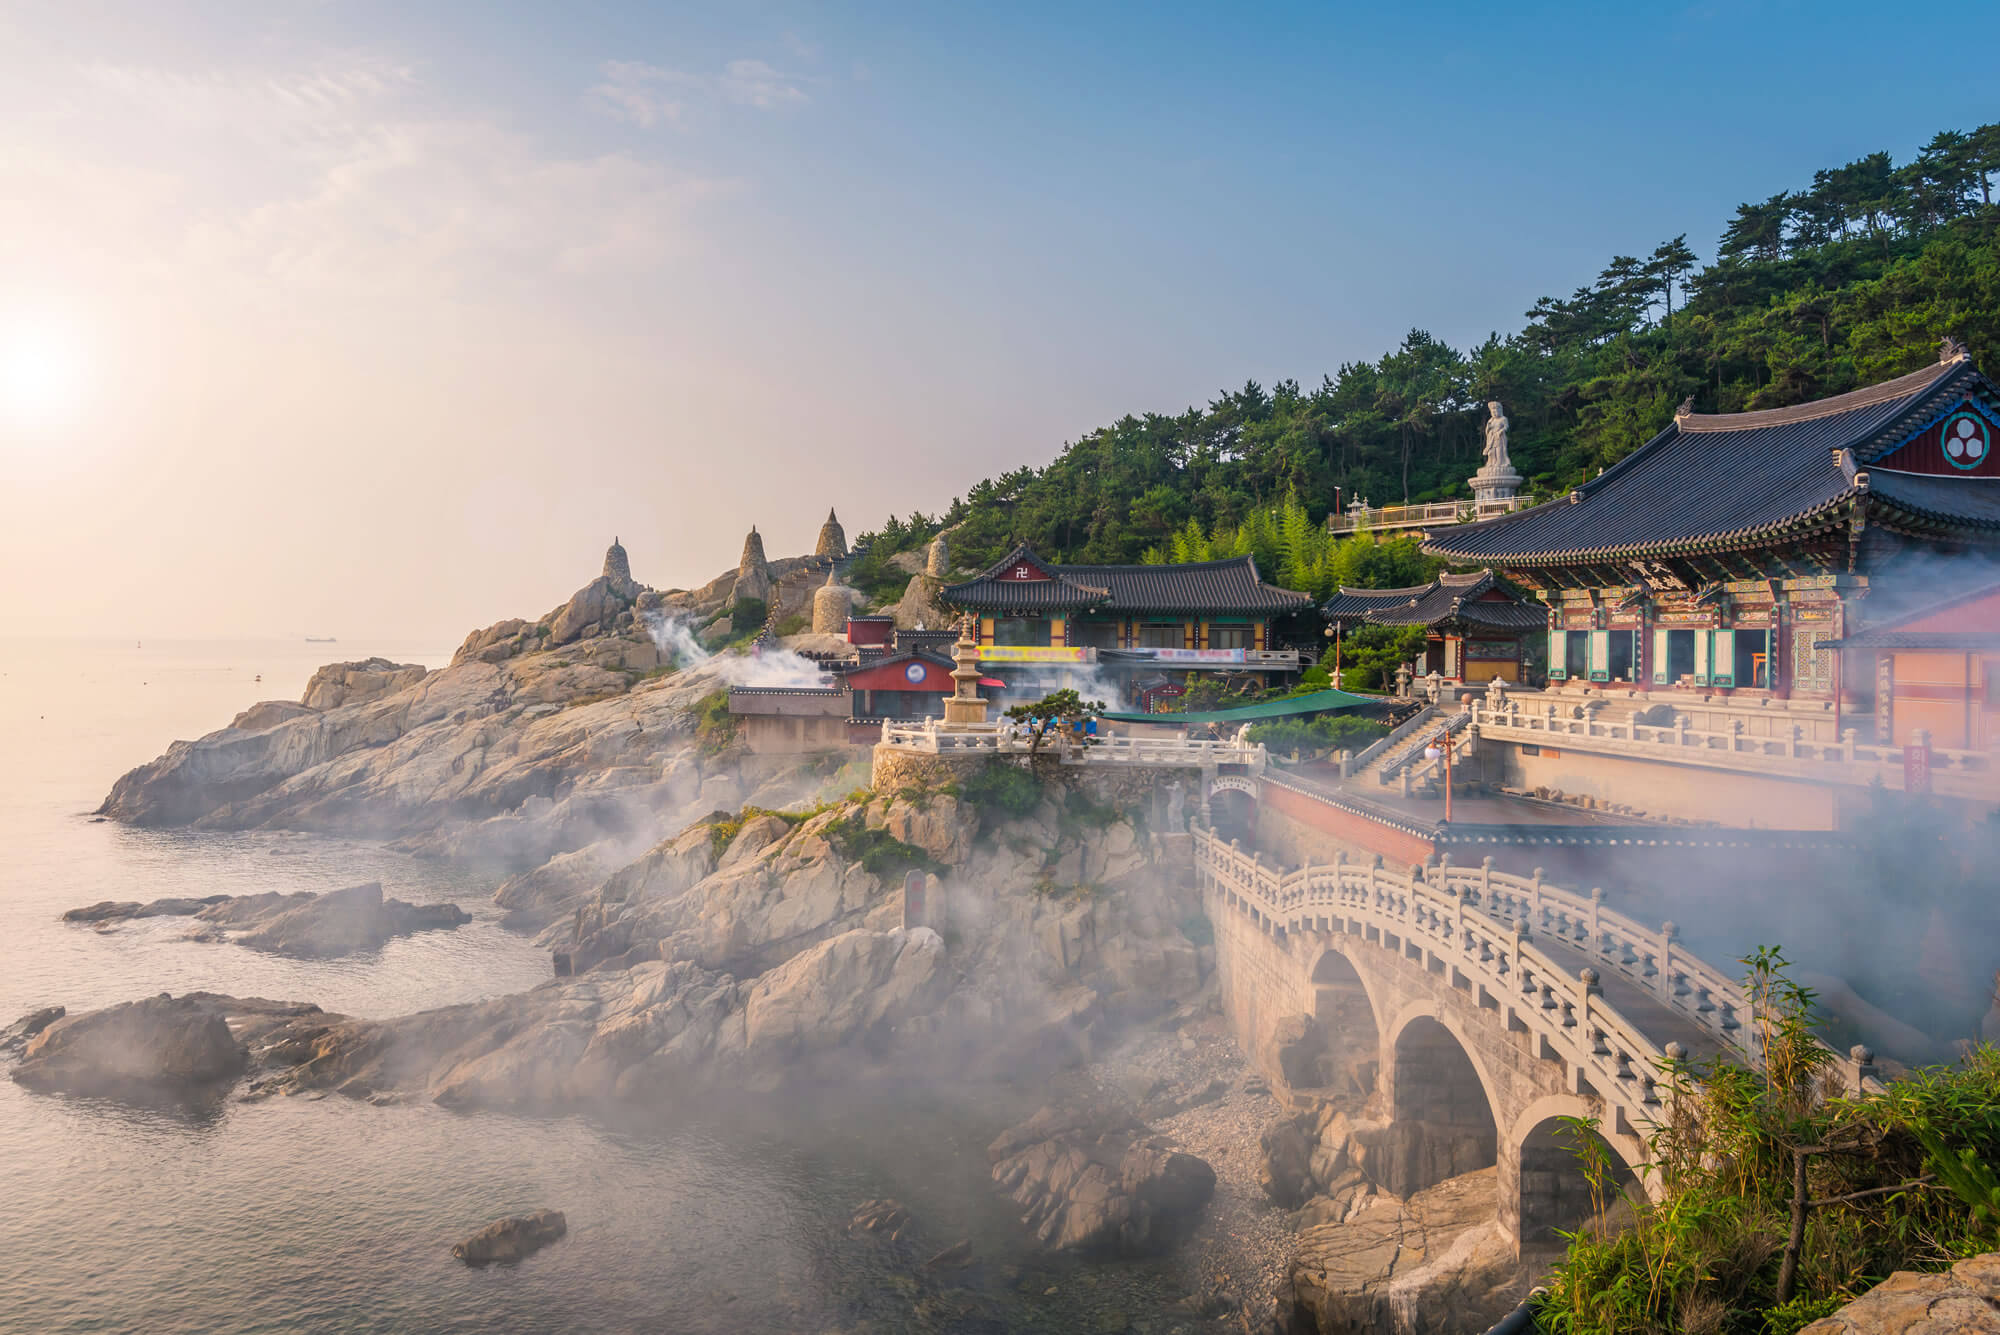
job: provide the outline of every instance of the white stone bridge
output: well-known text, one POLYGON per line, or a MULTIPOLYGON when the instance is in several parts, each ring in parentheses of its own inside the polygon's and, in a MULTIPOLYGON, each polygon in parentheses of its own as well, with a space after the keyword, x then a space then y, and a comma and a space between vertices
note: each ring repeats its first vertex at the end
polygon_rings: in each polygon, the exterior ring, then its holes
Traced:
MULTIPOLYGON (((1376 1085, 1392 1124, 1394 1151, 1384 1186, 1403 1194, 1473 1168, 1497 1164, 1501 1220, 1518 1244, 1542 1245, 1587 1213, 1589 1192, 1559 1117, 1590 1118, 1628 1169, 1645 1162, 1645 1135, 1662 1112, 1668 1058, 1699 1060, 1727 1051, 1752 1064, 1750 1007, 1738 983, 1677 945, 1672 924, 1653 930, 1604 907, 1600 891, 1586 896, 1482 866, 1386 869, 1379 858, 1284 870, 1206 829, 1193 835, 1195 866, 1214 928, 1224 1005, 1247 1051, 1264 1058, 1279 1022, 1304 1013, 1377 1055, 1376 1085)), ((1873 1074, 1859 1048, 1842 1062, 1850 1088, 1873 1074)))

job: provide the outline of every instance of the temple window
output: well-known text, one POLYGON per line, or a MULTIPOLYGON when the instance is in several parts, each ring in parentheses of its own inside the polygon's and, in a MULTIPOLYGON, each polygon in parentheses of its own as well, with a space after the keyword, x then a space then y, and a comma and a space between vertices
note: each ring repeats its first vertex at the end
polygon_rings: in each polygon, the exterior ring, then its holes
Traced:
POLYGON ((1768 689, 1770 685, 1769 664, 1770 633, 1766 628, 1738 629, 1728 633, 1733 635, 1734 676, 1736 686, 1768 689))
POLYGON ((1068 626, 1068 642, 1070 646, 1093 647, 1103 649, 1117 647, 1117 624, 1112 622, 1082 621, 1072 619, 1068 626))
POLYGON ((1676 684, 1684 678, 1693 675, 1696 669, 1696 631, 1692 629, 1670 629, 1667 633, 1667 648, 1665 669, 1667 684, 1676 684))
POLYGON ((1142 648, 1182 648, 1185 642, 1185 631, 1180 622, 1149 622, 1140 624, 1138 645, 1142 648))
POLYGON ((1209 648, 1230 650, 1252 648, 1253 628, 1248 625, 1227 625, 1211 624, 1209 631, 1209 648))
POLYGON ((1046 618, 1003 617, 995 620, 994 643, 1001 646, 1045 647, 1051 645, 1051 624, 1046 618))
POLYGON ((1636 653, 1635 649, 1636 633, 1628 630, 1615 630, 1608 633, 1608 676, 1612 682, 1631 682, 1635 680, 1636 664, 1636 653))
POLYGON ((1580 681, 1589 680, 1589 661, 1590 633, 1586 631, 1569 631, 1565 637, 1564 669, 1569 679, 1580 681))

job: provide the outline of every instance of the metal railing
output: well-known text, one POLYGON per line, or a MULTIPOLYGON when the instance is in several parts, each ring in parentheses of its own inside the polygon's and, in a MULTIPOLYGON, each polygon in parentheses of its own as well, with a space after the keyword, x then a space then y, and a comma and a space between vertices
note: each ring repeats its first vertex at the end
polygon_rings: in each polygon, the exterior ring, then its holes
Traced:
MULTIPOLYGON (((1814 738, 1805 724, 1792 723, 1786 736, 1755 735, 1737 718, 1728 730, 1695 728, 1684 715, 1664 725, 1641 724, 1630 718, 1564 717, 1552 703, 1539 712, 1512 700, 1497 709, 1480 699, 1471 702, 1472 720, 1481 735, 1494 740, 1562 745, 1596 752, 1829 782, 1902 788, 1905 769, 1904 747, 1860 742, 1854 729, 1844 729, 1838 742, 1814 738)), ((1952 796, 2000 798, 2000 781, 1991 751, 1930 748, 1930 774, 1933 790, 1952 796)))

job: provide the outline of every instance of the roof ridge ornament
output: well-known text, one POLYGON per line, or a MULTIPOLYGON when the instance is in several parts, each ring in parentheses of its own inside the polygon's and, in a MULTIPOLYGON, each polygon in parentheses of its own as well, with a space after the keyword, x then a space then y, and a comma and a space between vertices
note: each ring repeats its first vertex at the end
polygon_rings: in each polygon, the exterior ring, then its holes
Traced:
POLYGON ((1694 396, 1690 394, 1680 402, 1675 411, 1674 418, 1678 422, 1694 414, 1694 396))
POLYGON ((1966 344, 1955 335, 1948 333, 1940 339, 1940 364, 1947 365, 1969 359, 1969 351, 1966 344))

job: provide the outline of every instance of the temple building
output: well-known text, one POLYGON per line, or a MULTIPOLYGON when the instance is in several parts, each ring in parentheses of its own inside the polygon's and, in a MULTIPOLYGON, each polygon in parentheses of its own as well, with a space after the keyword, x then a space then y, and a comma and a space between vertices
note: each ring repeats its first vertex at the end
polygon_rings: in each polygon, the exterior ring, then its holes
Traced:
POLYGON ((943 601, 977 615, 980 662, 999 669, 1003 678, 1034 677, 1037 684, 1055 685, 1089 664, 1125 677, 1219 670, 1252 674, 1267 682, 1298 671, 1318 655, 1281 645, 1280 620, 1313 611, 1312 596, 1265 584, 1250 556, 1198 563, 1149 565, 1077 565, 1048 562, 1023 543, 973 579, 943 588, 943 601))
POLYGON ((1454 565, 1488 567, 1535 593, 1546 606, 1548 678, 1571 688, 1609 687, 1820 702, 1864 712, 1875 708, 1873 663, 1842 669, 1841 654, 1856 633, 1944 594, 1942 557, 2000 556, 2000 460, 1992 447, 2000 421, 2000 396, 1953 339, 1938 364, 1887 382, 1794 407, 1720 415, 1695 414, 1685 403, 1669 425, 1631 455, 1561 499, 1499 518, 1434 530, 1423 550, 1454 565))
POLYGON ((1498 678, 1510 683, 1525 683, 1534 646, 1529 642, 1547 626, 1547 613, 1540 604, 1525 601, 1487 570, 1468 574, 1445 573, 1426 585, 1391 589, 1343 588, 1321 608, 1326 617, 1346 634, 1363 625, 1427 628, 1425 653, 1415 664, 1418 675, 1436 674, 1447 682, 1478 683, 1498 678))
POLYGON ((2000 582, 1990 582, 1841 639, 1819 642, 1819 649, 1843 651, 1852 671, 1866 660, 1875 682, 1875 742, 1899 747, 1911 744, 1920 732, 1932 747, 1986 751, 2000 735, 2000 623, 2000 582))

